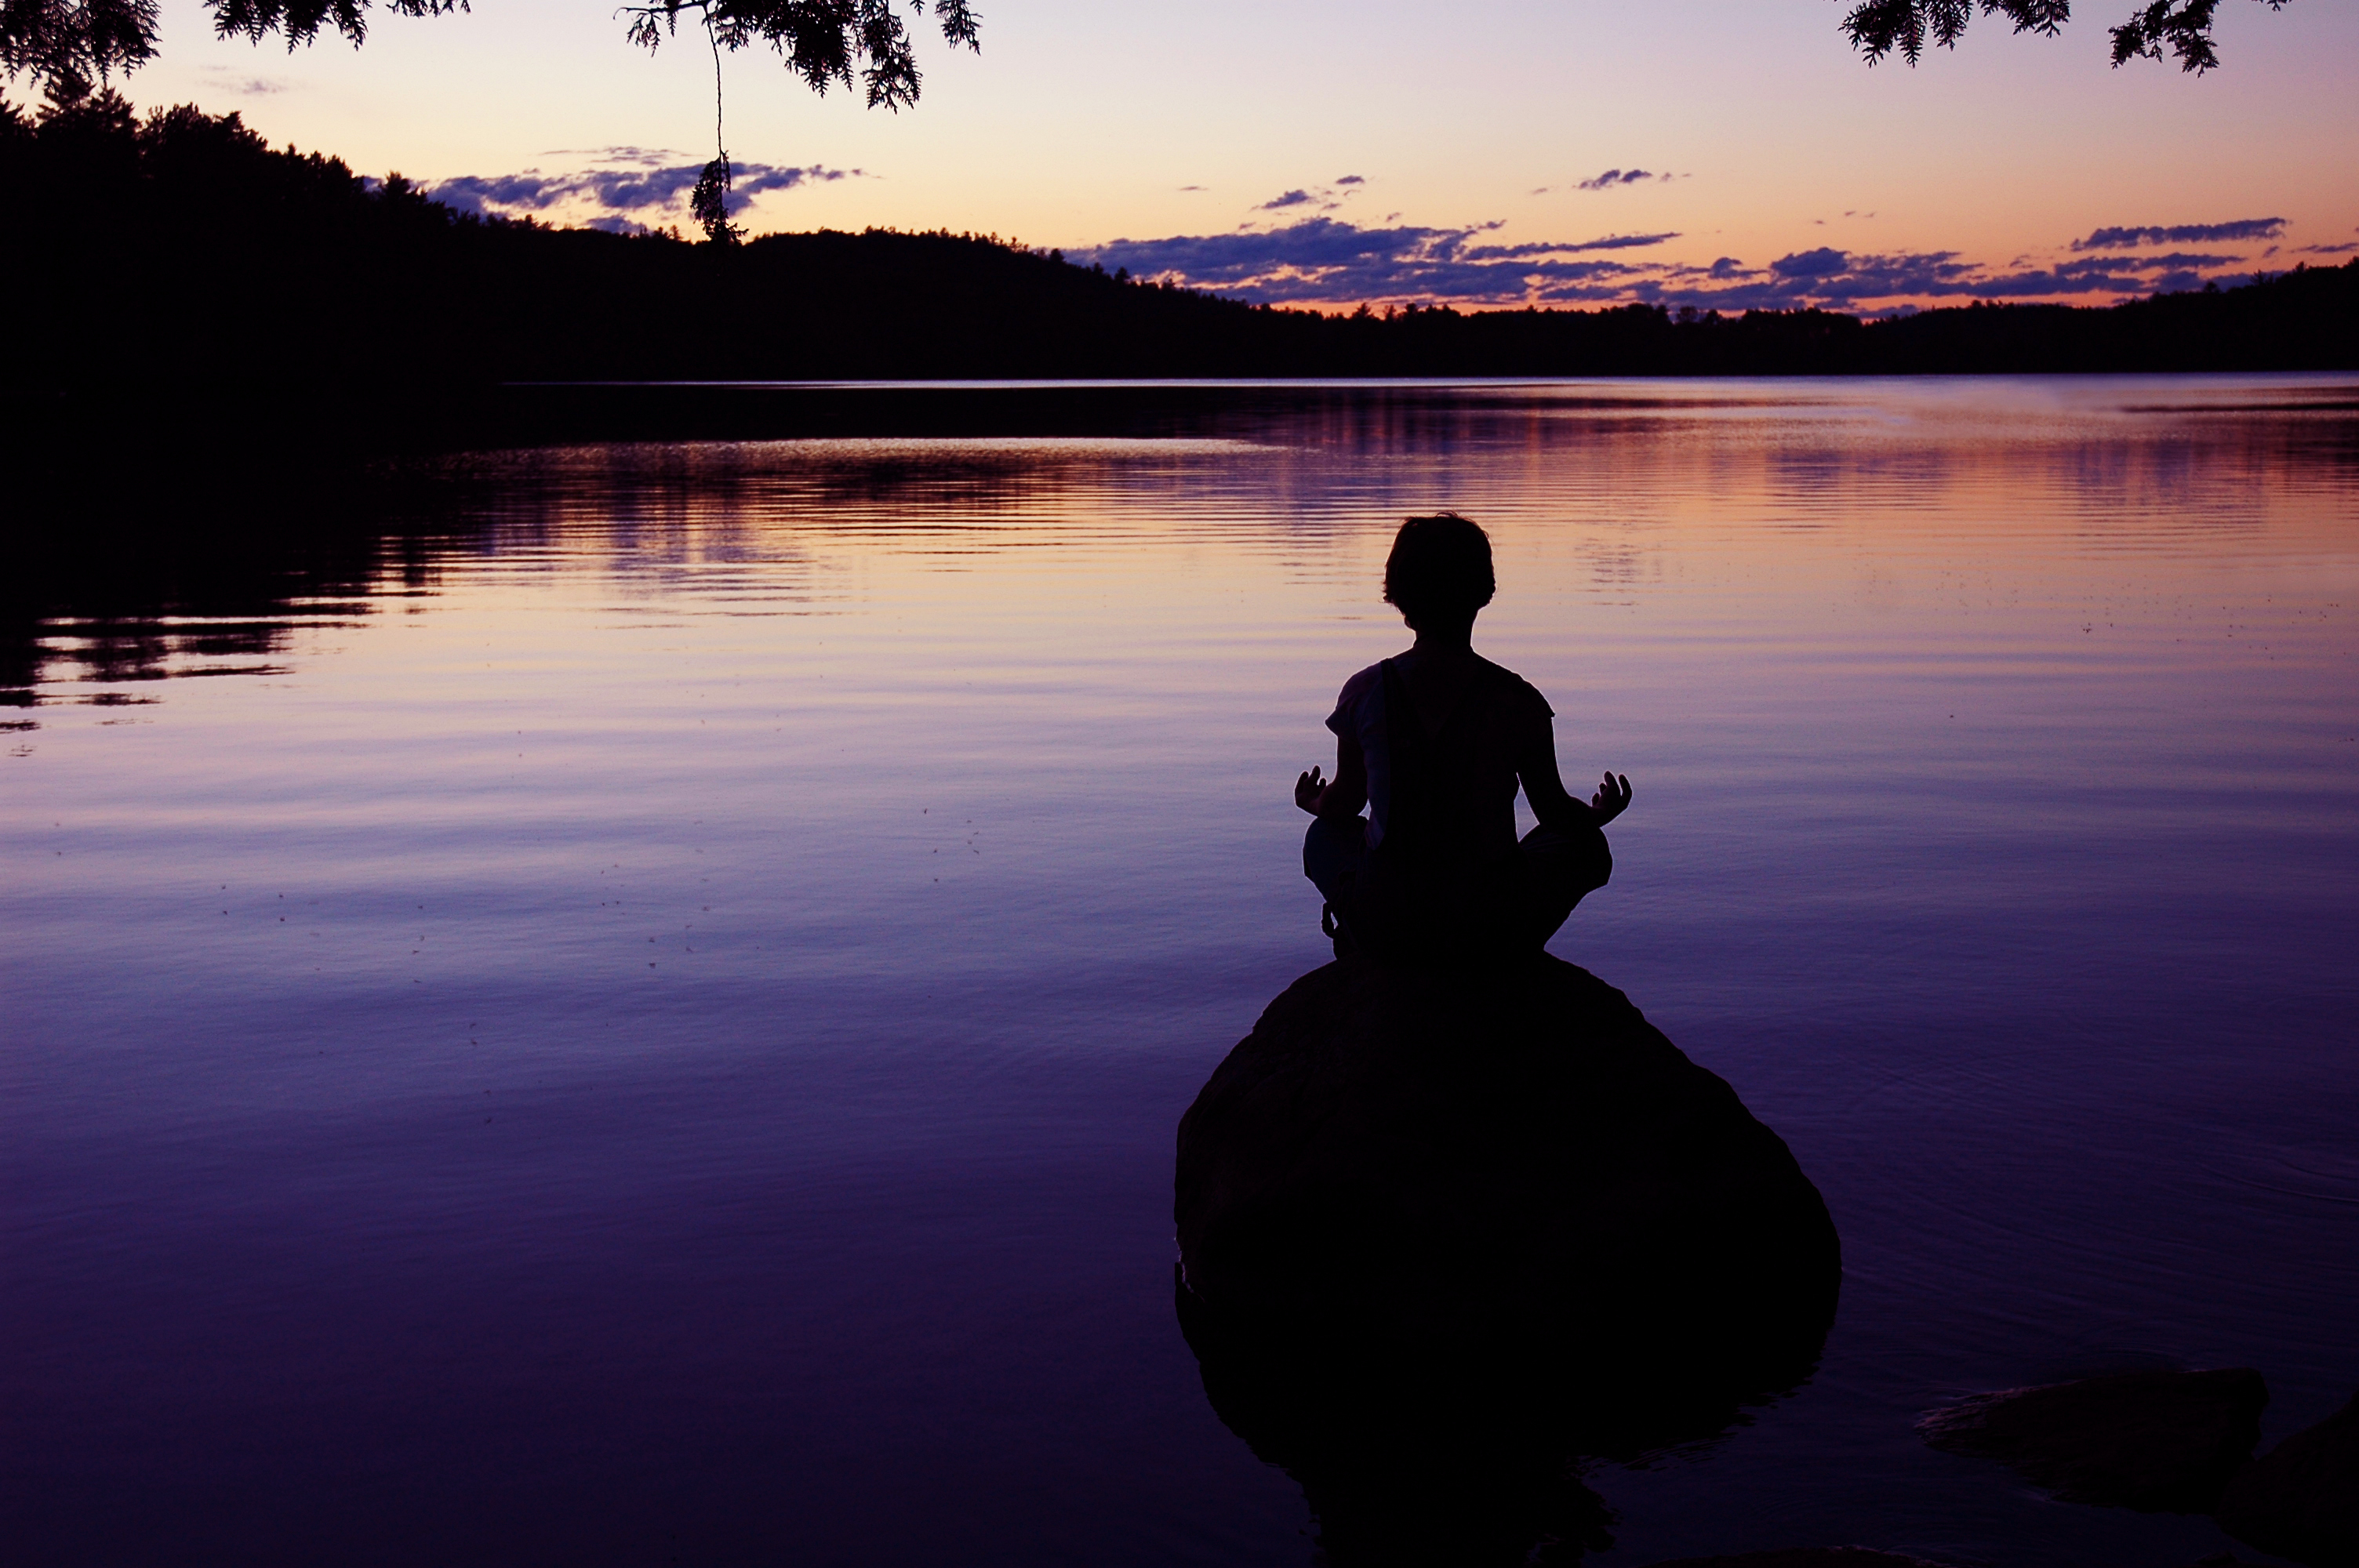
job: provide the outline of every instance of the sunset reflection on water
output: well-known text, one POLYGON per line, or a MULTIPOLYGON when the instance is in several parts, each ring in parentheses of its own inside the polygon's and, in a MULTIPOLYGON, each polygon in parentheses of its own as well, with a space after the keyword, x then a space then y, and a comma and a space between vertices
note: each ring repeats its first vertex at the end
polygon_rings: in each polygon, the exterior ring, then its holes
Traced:
POLYGON ((792 1545, 802 1562, 1306 1561, 1300 1498, 1218 1425, 1169 1315, 1170 1129, 1199 1082, 1288 979, 1325 959, 1287 786, 1329 750, 1321 721, 1343 676, 1407 641, 1376 587, 1400 515, 1452 507, 1492 530, 1502 587, 1476 643, 1549 696, 1567 777, 1631 776, 1614 874, 1553 946, 1620 988, 1790 1142, 1843 1231, 1847 1293, 1820 1379, 1695 1462, 1589 1477, 1623 1517, 1608 1563, 1837 1541, 2058 1565, 2222 1550, 2208 1522, 2052 1507, 1910 1436, 1913 1414, 1951 1393, 2130 1365, 2258 1365, 2277 1435, 2349 1397, 2359 1068, 2350 1049, 2359 862, 2359 381, 2310 377, 1249 389, 1130 435, 592 448, 468 459, 435 515, 305 568, 55 610, 8 654, 5 841, 7 1364, 0 1391, 22 1537, 101 1559, 356 1560, 355 1530, 386 1561, 734 1560, 792 1545))

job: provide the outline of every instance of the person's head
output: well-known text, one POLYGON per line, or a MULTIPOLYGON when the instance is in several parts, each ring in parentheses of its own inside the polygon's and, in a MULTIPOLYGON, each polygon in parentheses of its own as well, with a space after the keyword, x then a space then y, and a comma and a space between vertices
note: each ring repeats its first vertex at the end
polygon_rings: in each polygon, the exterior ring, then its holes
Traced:
POLYGON ((1384 600, 1397 608, 1411 629, 1421 631, 1470 627, 1476 614, 1495 597, 1495 582, 1488 537, 1477 524, 1453 513, 1408 518, 1398 532, 1385 570, 1384 600))

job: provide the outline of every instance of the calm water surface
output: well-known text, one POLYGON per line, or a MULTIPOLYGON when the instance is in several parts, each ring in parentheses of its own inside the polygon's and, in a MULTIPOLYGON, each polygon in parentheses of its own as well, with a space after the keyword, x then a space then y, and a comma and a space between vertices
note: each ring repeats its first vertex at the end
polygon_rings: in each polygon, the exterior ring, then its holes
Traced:
POLYGON ((1392 526, 1408 511, 1455 507, 1493 530, 1503 589, 1476 641, 1551 697, 1566 775, 1630 774, 1614 877, 1552 945, 1619 987, 1789 1141, 1843 1230, 1846 1293, 1818 1377, 1712 1446, 1587 1478, 1621 1515, 1606 1565, 1784 1545, 1863 1543, 1970 1563, 2180 1567, 2227 1544, 2210 1522, 2063 1506, 1913 1437, 1917 1414, 1953 1394, 2129 1367, 2256 1365, 2269 1378, 2268 1441, 2328 1414, 2359 1384, 2359 381, 2201 379, 1243 389, 1158 435, 618 447, 485 457, 436 528, 235 611, 43 623, 0 756, 0 1509, 16 1561, 103 1563, 1310 1563, 1317 1523, 1209 1409, 1170 1310, 1172 1129, 1198 1086, 1278 989, 1325 958, 1289 795, 1343 676, 1406 643, 1375 591, 1392 526))

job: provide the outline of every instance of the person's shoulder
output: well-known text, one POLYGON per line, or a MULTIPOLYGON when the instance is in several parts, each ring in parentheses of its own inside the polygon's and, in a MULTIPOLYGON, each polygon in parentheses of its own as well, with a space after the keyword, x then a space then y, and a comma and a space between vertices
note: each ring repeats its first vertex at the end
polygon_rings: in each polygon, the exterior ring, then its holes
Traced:
POLYGON ((1381 663, 1353 674, 1344 684, 1339 695, 1335 708, 1326 721, 1327 727, 1340 737, 1353 735, 1365 721, 1361 713, 1363 700, 1370 689, 1380 682, 1383 667, 1381 663))
POLYGON ((1496 697, 1522 716, 1545 719, 1554 718, 1553 708, 1537 687, 1515 672, 1479 655, 1478 661, 1496 697))
POLYGON ((1373 687, 1381 681, 1383 664, 1379 662, 1355 673, 1347 679, 1340 691, 1336 705, 1339 711, 1350 708, 1373 687))

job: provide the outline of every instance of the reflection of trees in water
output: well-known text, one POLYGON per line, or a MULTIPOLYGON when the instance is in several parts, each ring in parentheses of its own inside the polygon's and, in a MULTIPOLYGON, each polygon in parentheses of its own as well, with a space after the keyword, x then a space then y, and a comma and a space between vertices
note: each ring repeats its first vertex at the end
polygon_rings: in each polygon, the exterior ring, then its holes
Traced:
POLYGON ((1041 495, 1070 488, 1083 470, 1104 466, 1106 457, 1084 449, 1062 453, 1048 443, 828 439, 763 442, 634 443, 508 453, 466 460, 472 474, 495 487, 492 513, 505 539, 527 527, 538 543, 585 527, 613 531, 649 527, 694 531, 700 545, 756 546, 766 525, 790 514, 796 522, 823 530, 895 524, 912 505, 992 515, 1016 511, 1041 495))
POLYGON ((275 667, 299 629, 349 622, 390 596, 433 594, 454 561, 594 563, 625 596, 756 600, 771 610, 842 600, 858 565, 885 554, 956 560, 999 551, 1184 539, 1264 551, 1295 581, 1364 570, 1366 542, 1402 514, 1452 505, 1538 552, 1572 555, 1593 592, 1621 593, 1655 577, 1680 529, 1872 530, 1879 550, 1930 528, 2005 548, 2028 531, 2100 549, 2148 548, 2226 532, 2301 529, 2346 506, 2359 481, 2359 421, 2346 386, 2233 388, 2204 405, 2186 383, 2135 383, 2115 398, 2042 386, 1880 390, 1866 384, 1624 383, 1581 385, 1175 387, 799 391, 777 410, 810 438, 581 446, 473 455, 254 494, 255 476, 151 474, 139 502, 26 502, 22 514, 62 520, 19 530, 0 588, 0 706, 75 700, 70 691, 275 667))
POLYGON ((363 622, 390 600, 432 596, 461 566, 506 560, 538 568, 559 558, 594 561, 627 593, 729 592, 735 586, 767 601, 807 602, 826 596, 814 579, 852 554, 825 545, 974 551, 1037 534, 1056 496, 1091 488, 1116 459, 1105 451, 1021 442, 944 449, 908 441, 637 444, 461 456, 277 493, 168 496, 152 484, 137 501, 94 512, 89 496, 52 499, 56 525, 24 534, 0 591, 0 706, 131 705, 153 697, 96 689, 212 675, 276 674, 299 633, 363 622), (758 568, 761 579, 734 585, 712 573, 731 566, 758 568))
POLYGON ((857 560, 880 554, 969 554, 1036 538, 1060 494, 1085 486, 1093 459, 1024 449, 924 449, 914 443, 784 442, 624 444, 516 452, 467 460, 484 526, 480 547, 488 557, 562 557, 607 575, 615 591, 627 598, 735 602, 745 611, 808 609, 848 599, 857 560))
POLYGON ((766 599, 810 598, 823 557, 813 542, 978 548, 1038 524, 1046 498, 1072 490, 1109 462, 1106 454, 1019 444, 943 452, 908 442, 845 443, 821 449, 778 443, 635 445, 465 456, 278 493, 170 495, 156 483, 136 501, 96 511, 90 497, 51 498, 52 526, 23 531, 0 590, 0 707, 135 700, 127 693, 68 691, 212 675, 275 673, 299 631, 355 623, 392 599, 432 595, 462 562, 594 557, 630 589, 666 592, 688 568, 757 565, 766 599))
POLYGON ((27 529, 16 539, 0 597, 0 705, 22 708, 56 705, 130 706, 157 700, 142 692, 67 689, 129 686, 196 676, 276 674, 299 631, 354 623, 386 595, 431 592, 454 520, 429 514, 398 516, 373 506, 360 486, 328 492, 226 499, 198 494, 169 502, 150 492, 134 507, 80 514, 50 530, 27 529))
POLYGON ((50 590, 0 615, 0 704, 23 707, 73 702, 102 707, 155 700, 112 691, 76 697, 51 688, 66 685, 113 686, 193 676, 284 673, 271 659, 285 651, 297 627, 342 624, 366 612, 366 605, 337 599, 364 591, 362 581, 305 581, 304 574, 262 566, 243 580, 235 570, 212 562, 202 574, 183 575, 148 566, 90 584, 46 585, 50 590))

